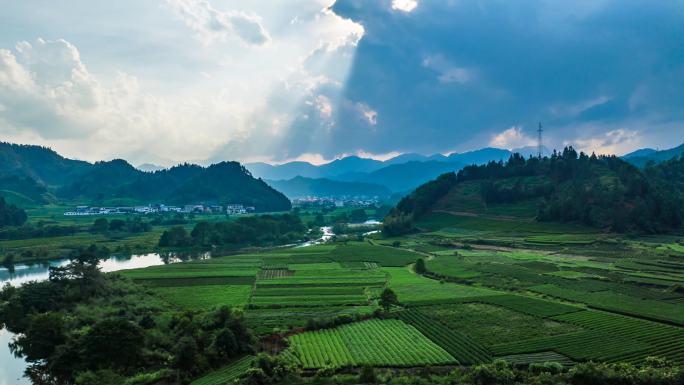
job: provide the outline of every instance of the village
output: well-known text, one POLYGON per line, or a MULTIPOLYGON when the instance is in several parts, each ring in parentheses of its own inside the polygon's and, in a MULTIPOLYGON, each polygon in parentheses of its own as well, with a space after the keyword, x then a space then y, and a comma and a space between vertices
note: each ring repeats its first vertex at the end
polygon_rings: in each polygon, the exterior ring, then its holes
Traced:
POLYGON ((76 206, 75 210, 64 212, 64 216, 81 216, 104 215, 141 214, 164 213, 183 213, 206 214, 215 214, 238 215, 247 214, 255 212, 255 207, 251 206, 244 206, 243 204, 213 205, 192 204, 181 206, 169 206, 162 204, 148 204, 150 205, 134 206, 104 207, 90 206, 84 205, 76 206))

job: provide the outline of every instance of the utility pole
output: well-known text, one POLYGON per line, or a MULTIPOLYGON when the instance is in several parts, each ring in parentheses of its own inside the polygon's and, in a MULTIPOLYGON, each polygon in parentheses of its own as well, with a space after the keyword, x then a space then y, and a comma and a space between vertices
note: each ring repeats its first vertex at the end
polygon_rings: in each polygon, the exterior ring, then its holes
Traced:
POLYGON ((543 155, 543 143, 542 138, 543 130, 541 122, 539 122, 539 127, 537 131, 538 135, 538 144, 537 142, 538 158, 540 158, 541 159, 543 155))

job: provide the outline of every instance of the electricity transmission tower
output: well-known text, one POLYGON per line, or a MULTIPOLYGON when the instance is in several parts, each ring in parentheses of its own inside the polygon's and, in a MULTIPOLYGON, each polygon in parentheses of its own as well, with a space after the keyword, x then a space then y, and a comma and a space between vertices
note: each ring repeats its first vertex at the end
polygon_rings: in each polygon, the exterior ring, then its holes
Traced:
POLYGON ((537 142, 538 157, 541 159, 543 155, 543 142, 542 138, 543 130, 541 122, 539 122, 539 127, 537 131, 538 135, 538 144, 537 142))

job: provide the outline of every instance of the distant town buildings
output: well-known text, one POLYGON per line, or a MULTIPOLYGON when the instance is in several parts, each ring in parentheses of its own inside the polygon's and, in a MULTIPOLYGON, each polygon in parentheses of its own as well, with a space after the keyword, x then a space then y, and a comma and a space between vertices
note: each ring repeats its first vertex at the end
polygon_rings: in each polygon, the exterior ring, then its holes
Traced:
POLYGON ((241 204, 229 204, 225 207, 220 205, 203 205, 199 204, 185 205, 183 207, 175 206, 169 206, 161 204, 156 204, 152 205, 136 206, 103 207, 87 206, 81 205, 76 207, 74 211, 63 212, 65 216, 80 216, 103 215, 140 214, 163 213, 169 212, 184 213, 213 214, 225 214, 232 215, 247 214, 255 211, 255 207, 251 206, 245 206, 241 204))
POLYGON ((322 197, 313 196, 309 197, 295 198, 291 200, 293 207, 308 208, 317 207, 315 208, 326 207, 332 208, 339 207, 364 207, 375 206, 380 203, 379 197, 322 197))

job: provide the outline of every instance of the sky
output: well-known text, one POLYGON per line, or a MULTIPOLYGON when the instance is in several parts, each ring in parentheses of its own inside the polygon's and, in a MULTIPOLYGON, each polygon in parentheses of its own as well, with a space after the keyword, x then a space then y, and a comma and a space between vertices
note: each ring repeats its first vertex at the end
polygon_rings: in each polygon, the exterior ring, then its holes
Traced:
POLYGON ((0 141, 46 145, 67 156, 91 161, 124 158, 134 164, 151 163, 167 166, 186 161, 204 164, 225 160, 282 162, 296 159, 320 163, 349 154, 384 159, 407 151, 426 154, 460 152, 489 146, 512 149, 535 145, 538 121, 544 125, 544 145, 550 149, 570 145, 587 152, 622 154, 642 147, 669 148, 684 143, 684 1, 620 0, 372 0, 120 0, 107 2, 83 0, 0 1, 0 141))

